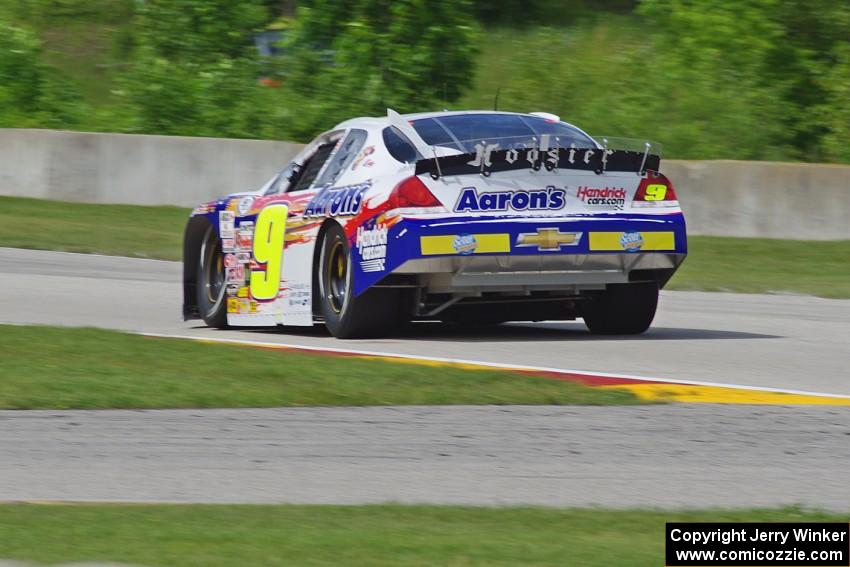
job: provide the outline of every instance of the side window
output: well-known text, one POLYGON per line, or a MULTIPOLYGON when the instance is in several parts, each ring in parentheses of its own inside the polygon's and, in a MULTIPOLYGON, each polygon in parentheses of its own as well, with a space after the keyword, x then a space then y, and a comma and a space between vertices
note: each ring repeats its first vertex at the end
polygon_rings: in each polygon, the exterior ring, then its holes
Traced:
POLYGON ((267 185, 264 195, 271 195, 285 192, 288 187, 293 176, 293 172, 297 170, 298 166, 293 162, 292 162, 272 179, 267 185))
POLYGON ((287 192, 292 192, 307 189, 312 185, 337 143, 329 142, 318 147, 315 153, 305 162, 297 173, 290 186, 287 192))
POLYGON ((391 156, 398 161, 404 163, 412 163, 421 158, 413 145, 404 134, 394 127, 390 126, 383 130, 383 140, 386 147, 391 156))
POLYGON ((363 146, 367 138, 367 131, 356 129, 352 129, 343 141, 333 158, 328 165, 317 184, 321 186, 335 182, 341 173, 349 166, 363 146))

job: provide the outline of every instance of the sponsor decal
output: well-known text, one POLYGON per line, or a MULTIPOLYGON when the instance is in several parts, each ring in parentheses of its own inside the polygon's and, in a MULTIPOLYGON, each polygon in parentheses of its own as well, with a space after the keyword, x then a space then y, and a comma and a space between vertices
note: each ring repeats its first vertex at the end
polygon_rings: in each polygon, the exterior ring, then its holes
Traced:
POLYGON ((561 148, 559 138, 544 134, 532 147, 501 149, 499 144, 485 141, 476 144, 474 152, 459 155, 420 159, 415 170, 416 175, 427 173, 436 179, 444 175, 480 174, 486 177, 495 172, 525 169, 553 171, 561 168, 599 172, 610 171, 626 171, 643 173, 647 170, 657 171, 660 163, 660 157, 649 150, 635 151, 580 147, 574 143, 561 148))
POLYGON ((607 187, 600 188, 585 186, 579 186, 577 190, 577 198, 588 205, 597 206, 608 206, 617 209, 624 209, 626 198, 626 190, 621 187, 607 187))
POLYGON ((305 218, 327 216, 348 216, 358 214, 363 201, 363 195, 371 186, 371 180, 361 184, 335 188, 328 187, 319 191, 308 204, 303 215, 305 218))
POLYGON ((238 292, 239 292, 240 288, 239 284, 228 284, 226 287, 226 292, 229 297, 232 297, 237 296, 238 292))
POLYGON ((539 228, 536 233, 522 233, 518 235, 516 247, 537 247, 538 250, 545 251, 558 251, 563 246, 577 246, 583 233, 563 233, 557 228, 539 228))
POLYGON ((258 303, 244 298, 230 297, 227 302, 227 312, 235 314, 256 314, 258 309, 258 303))
POLYGON ((247 251, 252 250, 253 246, 254 222, 242 222, 236 232, 236 244, 239 249, 247 251))
POLYGON ((675 233, 668 231, 628 231, 624 232, 592 232, 588 234, 589 240, 589 250, 594 251, 619 252, 627 251, 632 252, 639 251, 643 252, 652 251, 674 251, 676 242, 675 233))
POLYGON ((222 239, 233 239, 235 231, 235 213, 231 211, 221 211, 219 214, 219 231, 222 239))
POLYGON ((227 268, 233 268, 239 264, 237 257, 232 253, 228 253, 224 255, 224 266, 227 268))
POLYGON ((195 208, 192 213, 192 216, 199 215, 203 215, 207 214, 216 210, 216 204, 215 200, 210 202, 204 203, 195 208))
MULTIPOLYGON (((551 135, 545 134, 541 136, 540 144, 530 148, 518 149, 508 149, 497 155, 509 165, 521 164, 538 171, 543 165, 550 171, 558 168, 562 157, 560 148, 552 144, 551 135)), ((475 158, 466 164, 480 169, 481 173, 487 175, 494 162, 495 157, 494 153, 500 149, 500 144, 489 144, 482 142, 475 145, 475 158)), ((570 164, 576 164, 577 152, 582 152, 572 143, 567 159, 570 164)), ((597 150, 591 149, 585 149, 583 158, 584 164, 589 164, 591 159, 597 150)))
POLYGON ((421 254, 425 256, 432 255, 481 254, 486 253, 509 253, 511 249, 511 235, 504 233, 498 234, 470 234, 427 236, 420 237, 421 254))
POLYGON ((352 171, 356 170, 361 163, 365 167, 371 167, 375 162, 371 159, 366 159, 375 152, 375 148, 373 145, 365 147, 360 154, 355 160, 352 166, 352 171))
POLYGON ((238 202, 236 209, 239 216, 243 216, 247 215, 250 211, 254 201, 254 196, 247 196, 241 198, 238 202))
POLYGON ((631 204, 632 208, 663 207, 680 207, 674 191, 665 183, 648 183, 639 187, 631 204))
POLYGON ((284 292, 287 298, 288 305, 292 307, 301 307, 305 309, 296 310, 299 312, 308 310, 312 301, 311 284, 295 284, 292 284, 291 288, 284 292))
POLYGON ((623 249, 629 252, 635 252, 640 250, 644 243, 641 233, 636 231, 632 231, 630 232, 624 232, 620 239, 620 243, 623 249))
POLYGON ((477 242, 475 236, 470 234, 462 234, 456 236, 452 244, 453 249, 460 255, 470 255, 474 253, 477 247, 477 242))
POLYGON ((234 252, 234 238, 222 238, 222 251, 226 253, 234 252))
POLYGON ((367 229, 362 226, 358 227, 356 235, 356 246, 361 257, 360 267, 365 272, 375 272, 384 271, 387 249, 387 241, 388 229, 383 223, 376 223, 373 228, 367 229))
POLYGON ((226 268, 226 283, 244 283, 245 279, 245 273, 244 266, 238 265, 234 267, 230 267, 226 268))
POLYGON ((251 259, 251 253, 246 251, 241 251, 236 253, 236 256, 238 263, 245 264, 249 263, 251 259))
POLYGON ((249 291, 247 286, 240 286, 237 291, 236 296, 240 298, 247 298, 248 296, 248 291, 249 291))
POLYGON ((492 212, 513 210, 518 211, 551 210, 559 210, 564 207, 566 191, 549 185, 546 189, 526 191, 478 192, 475 187, 469 187, 463 188, 454 209, 457 212, 492 212))

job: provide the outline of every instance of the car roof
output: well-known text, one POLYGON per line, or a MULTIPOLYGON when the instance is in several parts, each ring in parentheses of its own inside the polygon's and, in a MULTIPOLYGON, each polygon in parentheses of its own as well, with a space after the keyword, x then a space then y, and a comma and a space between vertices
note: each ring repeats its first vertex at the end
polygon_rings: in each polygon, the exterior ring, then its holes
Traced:
POLYGON ((409 120, 415 120, 438 117, 461 115, 488 114, 519 115, 526 116, 532 116, 527 113, 520 113, 503 111, 489 110, 475 110, 453 111, 445 111, 431 112, 427 112, 408 114, 402 115, 409 120))
MULTIPOLYGON (((516 115, 534 117, 529 113, 523 113, 489 110, 465 110, 451 111, 446 110, 439 111, 405 114, 401 116, 408 120, 417 120, 429 118, 460 115, 487 114, 493 114, 516 115)), ((389 125, 389 119, 386 116, 382 117, 360 117, 347 120, 337 125, 334 129, 356 128, 371 129, 381 129, 389 125)))

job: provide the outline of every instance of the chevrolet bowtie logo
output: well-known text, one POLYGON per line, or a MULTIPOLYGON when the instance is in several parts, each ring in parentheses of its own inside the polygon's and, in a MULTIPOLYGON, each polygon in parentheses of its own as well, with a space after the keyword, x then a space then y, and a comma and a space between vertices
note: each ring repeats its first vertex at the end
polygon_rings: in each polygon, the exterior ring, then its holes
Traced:
POLYGON ((522 247, 535 246, 540 250, 558 250, 563 246, 577 245, 583 233, 562 233, 558 228, 539 228, 536 233, 520 233, 517 240, 517 246, 522 247))

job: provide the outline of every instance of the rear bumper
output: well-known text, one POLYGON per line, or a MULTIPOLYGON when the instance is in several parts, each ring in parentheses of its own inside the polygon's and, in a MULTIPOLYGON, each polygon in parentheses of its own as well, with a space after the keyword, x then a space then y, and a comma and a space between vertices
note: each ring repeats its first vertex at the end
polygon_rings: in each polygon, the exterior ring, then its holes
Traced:
POLYGON ((355 293, 359 294, 383 280, 387 275, 416 276, 415 280, 430 293, 473 293, 493 291, 526 293, 530 291, 603 289, 608 283, 623 283, 640 279, 641 273, 663 285, 687 255, 687 241, 684 217, 678 213, 667 215, 600 215, 559 218, 480 218, 403 219, 387 229, 384 270, 374 270, 374 254, 361 256, 357 246, 352 246, 355 269, 355 293), (365 271, 360 266, 371 266, 373 270, 365 271))
POLYGON ((585 290, 604 289, 605 285, 613 283, 623 283, 643 279, 638 274, 646 274, 646 279, 661 279, 662 286, 684 260, 685 254, 652 253, 571 254, 506 256, 492 255, 477 257, 447 257, 435 259, 420 259, 410 260, 395 270, 394 274, 416 274, 419 285, 429 293, 460 293, 477 295, 484 292, 498 292, 524 294, 537 291, 557 291, 577 293, 585 290), (663 274, 663 276, 653 276, 649 274, 663 274))

